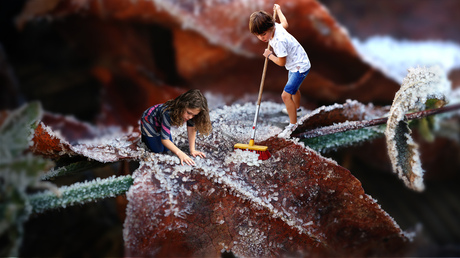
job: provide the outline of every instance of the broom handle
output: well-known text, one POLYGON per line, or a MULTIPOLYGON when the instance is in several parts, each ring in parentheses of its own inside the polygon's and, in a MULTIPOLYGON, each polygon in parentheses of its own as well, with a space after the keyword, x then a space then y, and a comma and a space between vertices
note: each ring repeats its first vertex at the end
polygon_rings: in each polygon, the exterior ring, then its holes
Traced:
MULTIPOLYGON (((265 57, 265 59, 262 76, 260 86, 258 98, 257 103, 257 105, 260 105, 262 97, 262 95, 265 79, 268 62, 268 57, 265 57)), ((275 21, 276 23, 276 10, 274 10, 273 18, 275 21)), ((268 41, 267 49, 270 49, 270 44, 268 41)))
MULTIPOLYGON (((254 119, 251 138, 249 144, 250 145, 254 145, 255 132, 256 130, 258 116, 260 108, 260 106, 262 95, 265 79, 268 62, 268 57, 265 57, 264 65, 263 70, 260 86, 259 91, 257 103, 256 112, 254 119)), ((273 18, 275 21, 276 23, 276 10, 274 10, 273 18)), ((268 49, 270 48, 270 43, 268 42, 267 50, 268 49)))

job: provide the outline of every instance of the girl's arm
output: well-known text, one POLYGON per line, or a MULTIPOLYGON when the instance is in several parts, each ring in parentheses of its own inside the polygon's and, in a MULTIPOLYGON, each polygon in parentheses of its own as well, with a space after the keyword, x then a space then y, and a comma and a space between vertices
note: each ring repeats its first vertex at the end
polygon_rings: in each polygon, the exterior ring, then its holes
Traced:
POLYGON ((204 153, 195 150, 196 134, 196 129, 195 127, 187 126, 187 131, 188 135, 189 145, 190 154, 195 157, 198 156, 204 158, 206 157, 204 153))
POLYGON ((161 139, 162 144, 172 152, 176 155, 177 155, 181 162, 181 165, 185 165, 183 164, 185 163, 189 165, 195 165, 195 162, 187 155, 178 148, 173 142, 168 139, 161 139))
POLYGON ((289 26, 286 18, 282 12, 280 6, 277 4, 275 4, 274 7, 274 11, 278 12, 277 13, 278 18, 279 16, 280 23, 283 27, 285 29, 289 28, 287 27, 289 26))

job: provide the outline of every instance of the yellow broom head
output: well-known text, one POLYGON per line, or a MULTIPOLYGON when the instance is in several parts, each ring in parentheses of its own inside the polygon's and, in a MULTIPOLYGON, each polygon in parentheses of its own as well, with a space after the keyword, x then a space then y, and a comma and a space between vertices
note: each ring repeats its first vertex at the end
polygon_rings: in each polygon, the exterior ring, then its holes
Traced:
POLYGON ((261 151, 267 151, 268 147, 269 146, 254 145, 238 143, 234 145, 235 150, 236 149, 248 150, 261 151))
POLYGON ((270 152, 268 150, 268 146, 254 145, 254 141, 252 139, 249 144, 246 144, 238 143, 234 145, 234 149, 240 149, 257 153, 258 155, 259 153, 259 160, 265 160, 270 158, 271 156, 270 152))

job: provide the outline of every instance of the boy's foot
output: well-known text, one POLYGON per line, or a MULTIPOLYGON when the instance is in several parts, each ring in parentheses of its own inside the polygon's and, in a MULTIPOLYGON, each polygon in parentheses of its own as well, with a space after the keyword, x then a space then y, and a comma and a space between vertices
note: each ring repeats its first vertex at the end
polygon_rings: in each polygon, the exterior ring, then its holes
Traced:
POLYGON ((286 130, 290 130, 296 125, 294 124, 290 124, 286 126, 285 129, 286 130))
POLYGON ((289 124, 289 125, 285 127, 285 129, 277 136, 283 138, 288 138, 290 136, 292 129, 296 124, 289 124))
MULTIPOLYGON (((285 114, 288 114, 287 109, 285 108, 281 111, 285 114)), ((301 113, 301 108, 298 108, 297 111, 297 115, 300 115, 301 113)))

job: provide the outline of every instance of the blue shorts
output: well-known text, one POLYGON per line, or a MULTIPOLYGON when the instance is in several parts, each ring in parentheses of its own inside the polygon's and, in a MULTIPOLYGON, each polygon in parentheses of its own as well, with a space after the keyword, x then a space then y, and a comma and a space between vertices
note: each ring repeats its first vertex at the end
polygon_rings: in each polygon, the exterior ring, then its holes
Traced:
MULTIPOLYGON (((151 151, 157 153, 162 153, 167 151, 168 149, 162 144, 161 140, 161 136, 151 137, 142 134, 142 140, 151 151)), ((170 134, 170 139, 172 142, 172 137, 170 134)))
POLYGON ((310 70, 310 69, 303 73, 297 72, 293 72, 289 71, 288 76, 288 81, 284 89, 286 92, 292 95, 295 95, 299 89, 303 81, 306 77, 310 70))

